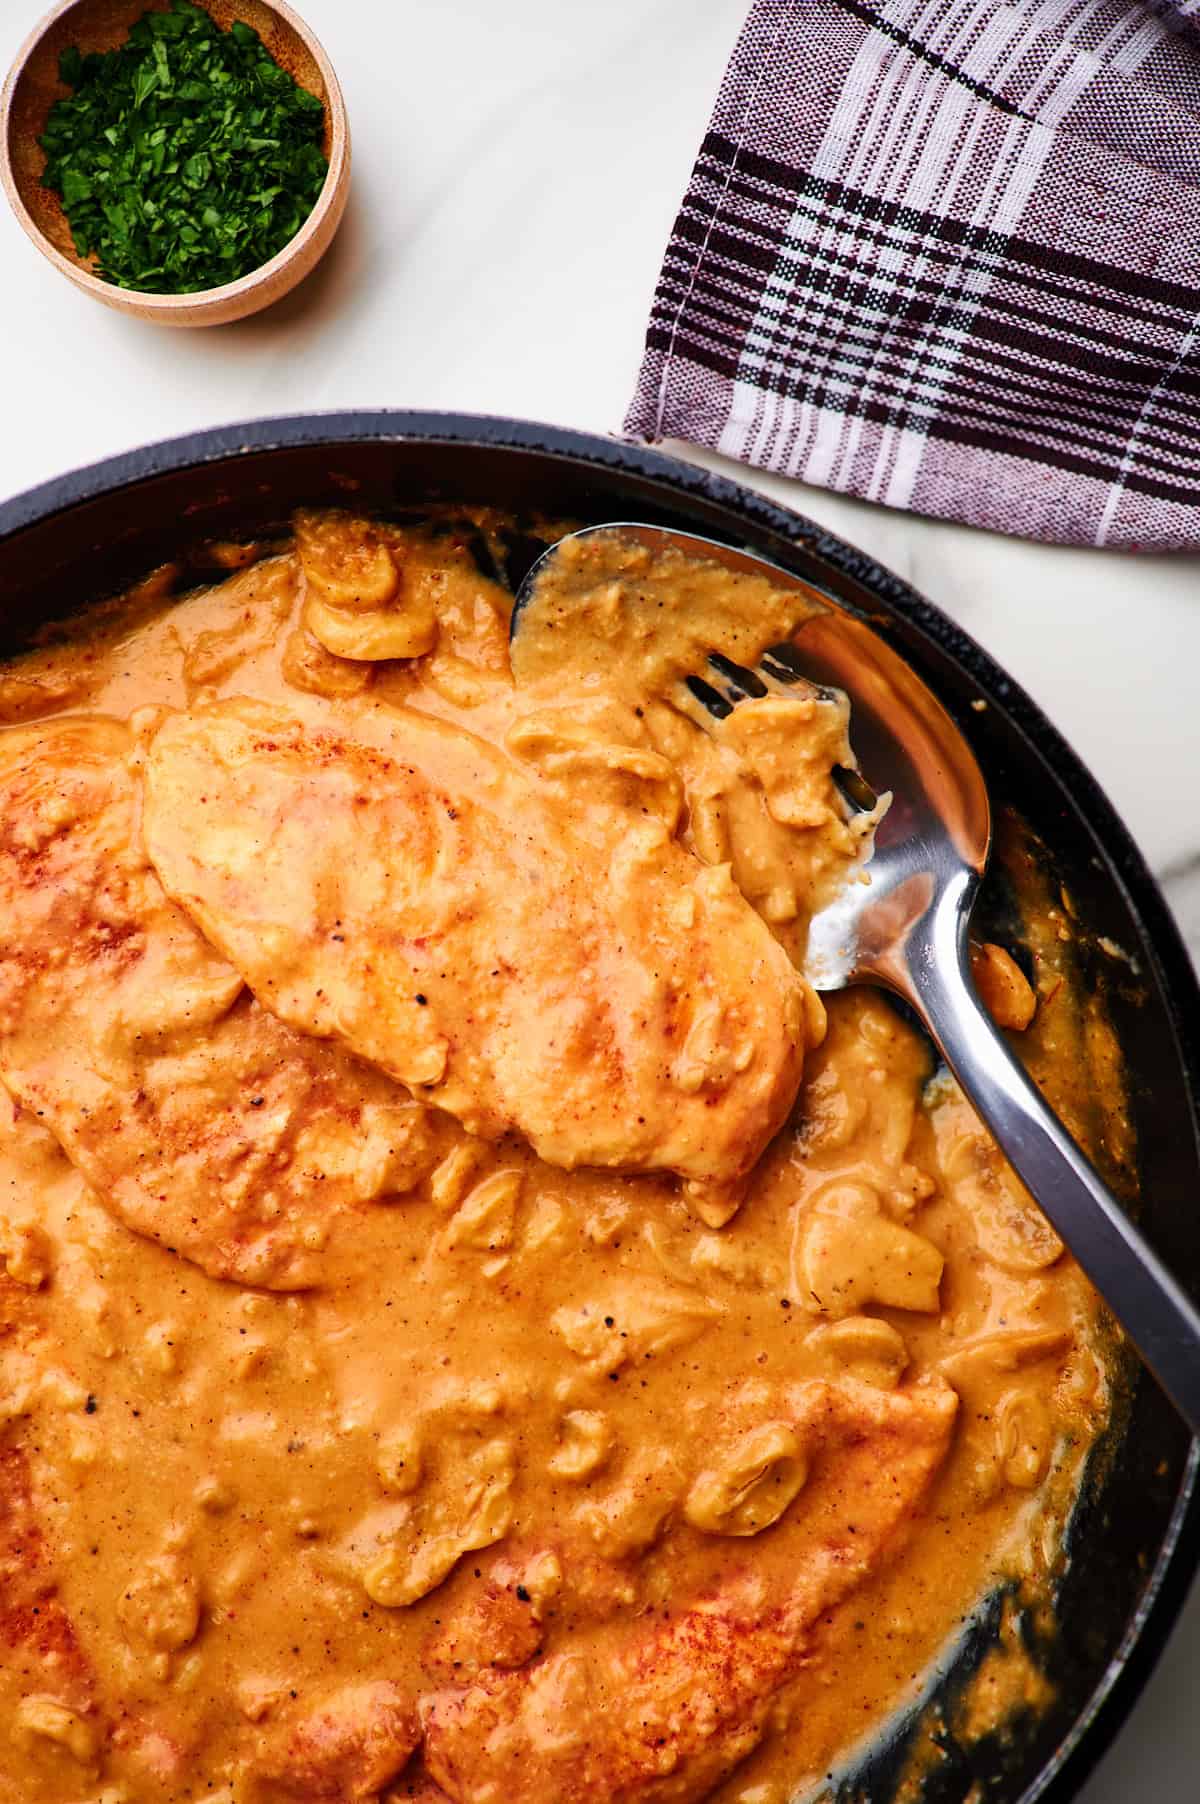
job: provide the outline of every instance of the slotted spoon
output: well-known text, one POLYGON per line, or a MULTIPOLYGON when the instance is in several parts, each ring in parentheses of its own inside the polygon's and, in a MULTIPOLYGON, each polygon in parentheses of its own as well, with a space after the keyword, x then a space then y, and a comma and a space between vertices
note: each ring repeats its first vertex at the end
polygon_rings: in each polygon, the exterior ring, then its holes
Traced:
MULTIPOLYGON (((1142 1236, 1025 1072, 979 1001, 969 969, 969 921, 990 850, 990 807, 982 773, 962 733, 917 674, 866 625, 826 595, 785 646, 771 648, 749 672, 718 653, 679 684, 675 700, 700 722, 722 717, 749 696, 783 692, 801 680, 848 695, 857 770, 838 774, 849 806, 873 806, 875 796, 890 791, 893 800, 875 830, 868 882, 852 881, 811 923, 805 974, 825 992, 861 982, 882 985, 912 1005, 974 1107, 1058 1234, 1071 1250, 1195 1435, 1200 1435, 1200 1313, 1142 1236)), ((756 556, 693 535, 635 523, 610 523, 561 539, 532 567, 520 587, 512 623, 514 668, 519 671, 520 634, 533 624, 552 564, 567 540, 613 535, 657 552, 672 551, 797 590, 812 608, 812 585, 756 556)))

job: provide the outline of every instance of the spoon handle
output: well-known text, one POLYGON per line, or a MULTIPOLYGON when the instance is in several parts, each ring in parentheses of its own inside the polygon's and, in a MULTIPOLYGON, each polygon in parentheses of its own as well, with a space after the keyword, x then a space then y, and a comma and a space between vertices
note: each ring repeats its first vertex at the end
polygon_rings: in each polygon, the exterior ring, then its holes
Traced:
POLYGON ((935 908, 909 941, 904 959, 889 972, 889 982, 917 1009, 965 1094, 992 1133, 1007 1159, 1113 1312, 1195 1436, 1200 1436, 1200 1312, 1132 1223, 1110 1190, 1034 1085, 979 1002, 969 974, 966 909, 935 908))

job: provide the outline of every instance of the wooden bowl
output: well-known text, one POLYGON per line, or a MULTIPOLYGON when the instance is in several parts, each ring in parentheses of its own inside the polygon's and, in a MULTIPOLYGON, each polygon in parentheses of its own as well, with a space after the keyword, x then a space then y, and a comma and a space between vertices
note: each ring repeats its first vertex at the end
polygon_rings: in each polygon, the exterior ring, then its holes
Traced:
POLYGON ((149 293, 117 287, 96 275, 93 260, 78 256, 59 197, 41 182, 46 159, 39 143, 52 105, 70 91, 58 78, 60 52, 74 44, 85 54, 115 49, 144 12, 169 10, 168 0, 64 0, 34 29, 19 53, 0 98, 0 175, 14 212, 33 243, 74 285, 111 308, 161 324, 183 327, 215 325, 243 318, 279 300, 310 273, 333 240, 346 206, 351 168, 350 136, 343 99, 334 71, 316 37, 283 0, 198 0, 222 29, 240 20, 258 32, 269 54, 301 85, 322 99, 325 109, 325 152, 331 166, 315 207, 299 231, 273 259, 234 282, 200 292, 178 295, 149 293))

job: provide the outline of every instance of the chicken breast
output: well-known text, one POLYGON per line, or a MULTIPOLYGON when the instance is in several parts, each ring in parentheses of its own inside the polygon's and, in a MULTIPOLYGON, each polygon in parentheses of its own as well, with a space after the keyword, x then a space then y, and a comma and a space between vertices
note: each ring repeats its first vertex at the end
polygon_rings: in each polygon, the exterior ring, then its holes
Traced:
POLYGON ((59 1561, 46 1528, 53 1506, 44 1486, 38 1486, 22 1435, 20 1413, 10 1407, 22 1368, 35 1358, 41 1338, 32 1287, 11 1280, 0 1259, 0 1387, 7 1406, 0 1424, 0 1646, 10 1654, 0 1665, 0 1710, 11 1741, 26 1754, 39 1782, 83 1788, 98 1774, 101 1753, 110 1733, 91 1662, 59 1594, 59 1561))
POLYGON ((70 719, 0 732, 0 1076, 19 1102, 50 1128, 71 1159, 120 1220, 221 1277, 283 1290, 308 1285, 319 1277, 321 1248, 336 1210, 412 1187, 434 1159, 423 1111, 382 1075, 338 1049, 293 1032, 251 999, 238 972, 207 944, 185 912, 167 899, 139 844, 136 828, 137 787, 127 762, 132 742, 127 728, 103 717, 70 719))
POLYGON ((62 1607, 24 1452, 19 1446, 0 1443, 0 1577, 4 1586, 0 1606, 0 1642, 16 1656, 0 1675, 0 1703, 11 1741, 26 1754, 38 1778, 50 1785, 57 1776, 75 1788, 95 1781, 110 1727, 97 1702, 95 1679, 72 1622, 62 1607), (32 1694, 18 1682, 22 1668, 41 1682, 32 1694))
POLYGON ((529 771, 473 735, 408 709, 362 704, 340 708, 336 718, 310 718, 238 699, 171 717, 147 753, 145 843, 164 884, 276 1015, 311 1034, 335 1038, 486 1138, 518 1130, 550 1164, 674 1172, 701 1185, 725 1185, 746 1175, 791 1108, 802 1072, 808 990, 781 948, 732 884, 728 867, 706 868, 684 851, 658 816, 583 795, 570 809, 529 771))
POLYGON ((421 1737, 414 1710, 399 1686, 384 1679, 347 1684, 315 1707, 309 1706, 296 1721, 285 1720, 268 1730, 247 1762, 238 1797, 241 1804, 374 1804, 384 1786, 404 1768, 421 1737))
POLYGON ((863 1386, 806 1385, 796 1412, 796 1429, 819 1450, 802 1504, 807 1532, 802 1557, 748 1571, 738 1562, 721 1588, 620 1641, 584 1641, 515 1673, 493 1672, 425 1696, 421 1704, 428 1770, 455 1804, 492 1798, 520 1804, 688 1804, 705 1797, 760 1740, 780 1688, 803 1662, 815 1625, 893 1551, 946 1452, 957 1406, 954 1393, 941 1384, 890 1396, 863 1386))

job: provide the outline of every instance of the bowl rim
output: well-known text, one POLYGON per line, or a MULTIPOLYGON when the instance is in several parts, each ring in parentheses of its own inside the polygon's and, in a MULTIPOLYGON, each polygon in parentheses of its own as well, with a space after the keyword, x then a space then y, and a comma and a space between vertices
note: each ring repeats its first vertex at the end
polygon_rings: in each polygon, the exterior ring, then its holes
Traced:
POLYGON ((108 304, 167 316, 219 308, 253 293, 303 254, 339 197, 348 170, 349 136, 345 101, 333 65, 315 33, 285 0, 259 0, 266 9, 276 15, 299 36, 318 68, 324 85, 331 141, 326 180, 309 214, 293 237, 272 258, 235 280, 219 286, 180 294, 128 289, 105 280, 63 254, 46 236, 26 205, 15 176, 9 146, 13 104, 20 81, 35 50, 53 25, 89 0, 61 0, 35 24, 22 43, 0 90, 0 180, 16 218, 34 245, 56 269, 81 290, 108 304))
MULTIPOLYGON (((1168 904, 1133 838, 1094 776, 1034 701, 974 639, 903 579, 812 519, 721 473, 618 438, 498 415, 392 409, 335 411, 277 416, 195 431, 114 455, 57 476, 0 503, 0 545, 64 512, 160 477, 273 451, 367 443, 428 444, 529 454, 648 481, 672 496, 693 497, 813 555, 876 596, 965 671, 1053 767, 1086 816, 1146 940, 1174 1037, 1192 1135, 1200 1138, 1200 982, 1168 904)), ((1149 1679, 1200 1567, 1200 1440, 1191 1441, 1171 1514, 1136 1610, 1112 1658, 1064 1740, 1026 1788, 1018 1804, 1067 1804, 1112 1742, 1149 1679)))

